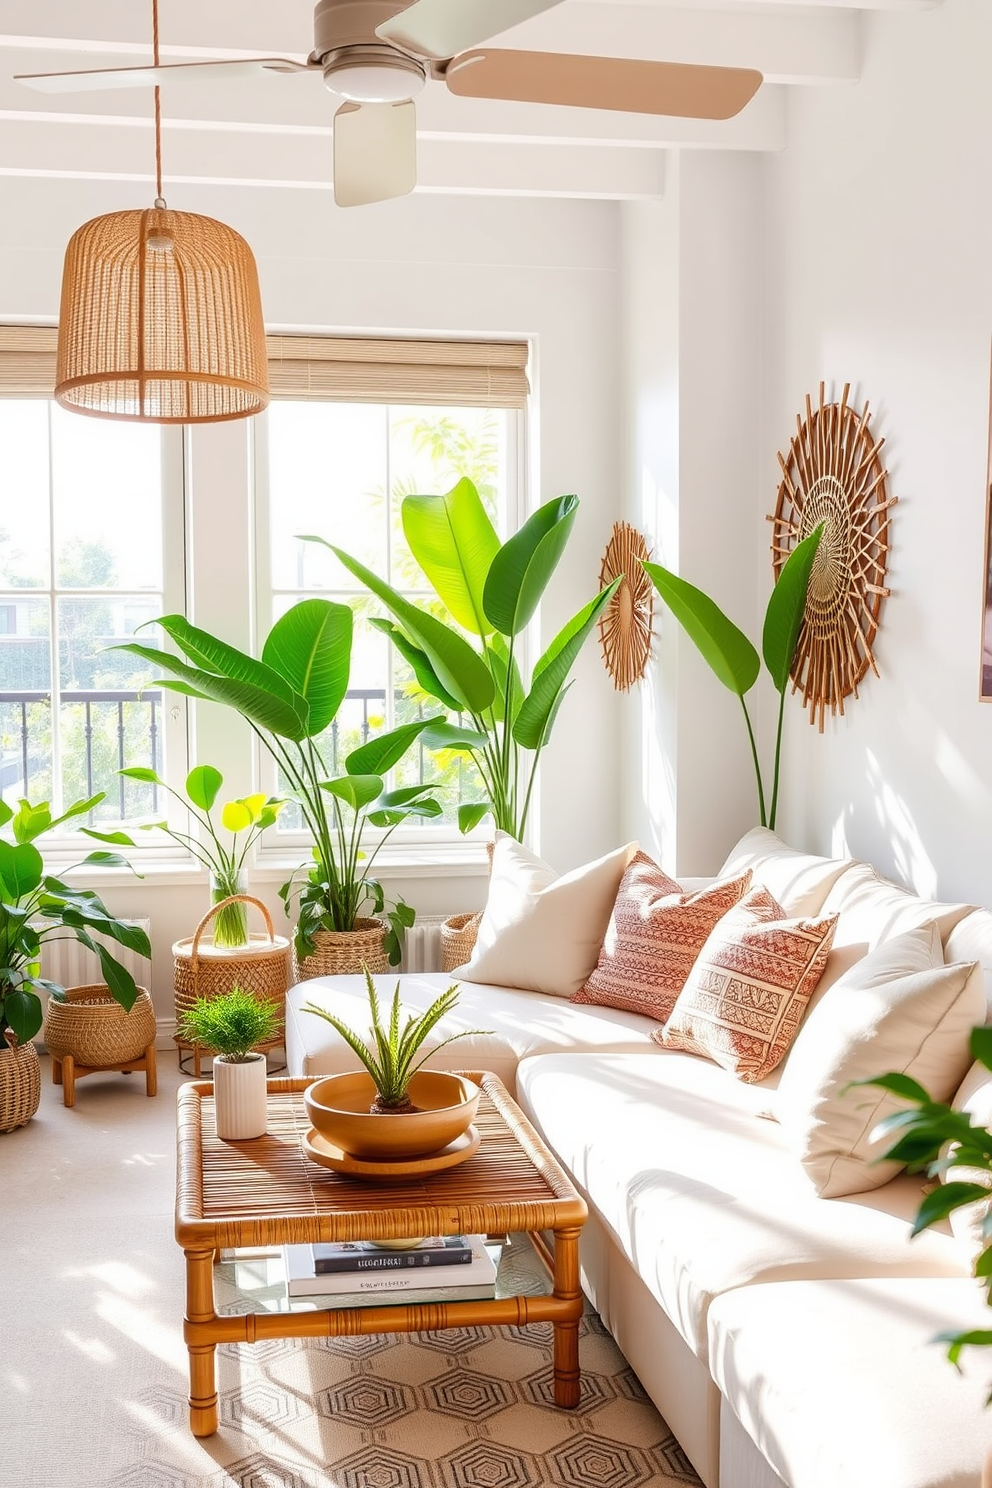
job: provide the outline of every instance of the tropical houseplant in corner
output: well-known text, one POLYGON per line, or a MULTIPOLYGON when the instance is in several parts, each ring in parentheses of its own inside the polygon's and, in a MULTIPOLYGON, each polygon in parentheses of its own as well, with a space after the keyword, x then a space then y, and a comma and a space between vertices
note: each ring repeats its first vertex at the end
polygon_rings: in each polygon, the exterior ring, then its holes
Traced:
POLYGON ((294 955, 301 980, 331 970, 356 970, 372 957, 380 970, 400 961, 402 930, 413 922, 413 911, 400 900, 387 911, 383 887, 372 871, 381 848, 400 822, 441 815, 442 807, 424 784, 388 789, 385 777, 434 719, 420 719, 369 739, 345 757, 343 774, 335 774, 326 759, 327 739, 349 687, 354 615, 348 605, 317 598, 299 601, 272 625, 258 660, 174 614, 156 621, 178 648, 182 657, 133 641, 116 648, 136 654, 164 674, 158 685, 201 700, 215 702, 239 712, 275 763, 288 794, 298 805, 313 841, 311 861, 279 890, 289 913, 295 913, 294 955), (372 841, 368 826, 382 833, 372 841))
POLYGON ((541 753, 549 741, 574 661, 622 579, 597 594, 560 630, 534 666, 527 684, 521 669, 521 636, 530 622, 567 545, 580 502, 571 494, 546 502, 503 544, 472 482, 464 477, 445 495, 406 495, 400 508, 403 528, 410 550, 450 618, 445 622, 407 599, 353 557, 319 537, 308 534, 307 540, 324 543, 395 618, 373 618, 370 623, 386 634, 410 667, 422 691, 470 723, 436 721, 423 736, 430 748, 468 752, 476 764, 486 792, 485 800, 459 805, 459 828, 466 833, 490 814, 497 828, 520 840, 524 838, 541 753))
POLYGON ((256 1052, 256 1046, 267 1044, 277 1035, 280 1025, 280 1010, 276 1002, 259 999, 236 985, 227 992, 212 998, 198 998, 184 1013, 176 1031, 190 1044, 214 1050, 213 1071, 216 1127, 218 1137, 224 1140, 252 1139, 265 1134, 267 1122, 266 1061, 264 1053, 256 1052))
MULTIPOLYGON (((95 934, 147 958, 151 952, 146 932, 113 916, 94 891, 74 887, 46 871, 36 840, 61 824, 87 814, 105 798, 102 792, 88 799, 77 801, 58 817, 53 817, 48 803, 19 802, 17 811, 0 799, 0 1073, 0 1131, 23 1125, 36 1112, 41 1093, 37 1054, 31 1041, 41 1028, 44 1014, 41 993, 55 1000, 64 999, 65 988, 41 976, 41 953, 47 940, 72 936, 98 956, 109 995, 128 1013, 140 995, 130 971, 95 934)), ((92 851, 76 867, 130 866, 122 856, 105 851, 92 851)))
POLYGON ((374 1160, 415 1157, 439 1151, 466 1132, 476 1112, 481 1091, 473 1082, 454 1072, 421 1069, 426 1060, 447 1044, 480 1031, 467 1029, 446 1037, 425 1053, 422 1049, 431 1031, 457 1003, 460 988, 453 983, 419 1015, 409 1014, 403 1022, 399 982, 395 986, 387 1021, 383 1019, 374 980, 366 968, 365 977, 372 1025, 367 1041, 327 1007, 308 1001, 302 1010, 320 1017, 335 1029, 360 1060, 364 1071, 326 1077, 307 1088, 304 1099, 313 1127, 350 1156, 374 1160))
MULTIPOLYGON (((211 814, 223 784, 223 776, 214 766, 200 765, 189 772, 185 784, 185 799, 152 769, 145 767, 128 767, 119 771, 120 776, 162 789, 186 807, 200 828, 198 837, 171 827, 166 820, 143 824, 142 830, 164 832, 188 851, 210 871, 211 904, 222 905, 213 920, 213 942, 216 947, 234 949, 249 944, 247 905, 242 897, 247 889, 246 867, 249 854, 262 832, 276 821, 287 801, 258 793, 225 802, 221 808, 221 827, 231 834, 228 842, 220 837, 211 814)), ((134 846, 126 834, 111 834, 109 839, 134 846)))
POLYGON ((758 680, 762 659, 749 639, 703 591, 658 564, 644 560, 643 565, 658 592, 720 681, 740 699, 756 778, 760 824, 774 830, 778 807, 785 695, 803 621, 809 583, 823 530, 822 524, 798 544, 783 565, 767 604, 762 635, 762 655, 779 697, 771 792, 765 790, 754 730, 745 697, 758 680))

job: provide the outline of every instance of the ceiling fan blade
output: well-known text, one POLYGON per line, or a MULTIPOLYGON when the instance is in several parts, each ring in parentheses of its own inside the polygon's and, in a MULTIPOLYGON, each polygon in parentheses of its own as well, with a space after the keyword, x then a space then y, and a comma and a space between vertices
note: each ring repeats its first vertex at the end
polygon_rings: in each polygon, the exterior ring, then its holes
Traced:
POLYGON ((561 0, 414 0, 413 4, 394 17, 376 27, 376 34, 381 38, 423 57, 435 60, 447 59, 559 4, 561 0))
POLYGON ((335 115, 333 135, 333 182, 335 203, 343 207, 365 205, 406 195, 412 191, 416 183, 416 111, 412 101, 396 104, 344 104, 335 115))
POLYGON ((727 119, 738 113, 754 95, 762 82, 761 72, 745 69, 511 50, 484 49, 457 56, 443 73, 449 91, 459 96, 554 104, 703 119, 727 119))
POLYGON ((120 68, 15 76, 16 80, 38 91, 53 93, 112 90, 164 84, 172 80, 208 80, 253 77, 273 72, 289 73, 317 70, 309 65, 285 58, 257 58, 222 61, 211 61, 130 68, 120 68))

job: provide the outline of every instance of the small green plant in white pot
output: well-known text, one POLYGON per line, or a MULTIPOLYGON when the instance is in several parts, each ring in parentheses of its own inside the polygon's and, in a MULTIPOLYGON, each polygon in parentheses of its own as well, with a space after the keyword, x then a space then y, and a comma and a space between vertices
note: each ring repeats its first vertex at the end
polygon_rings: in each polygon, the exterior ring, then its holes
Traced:
POLYGON ((224 1140, 245 1140, 265 1135, 267 1122, 266 1097, 266 1061, 264 1053, 255 1051, 257 1045, 269 1043, 279 1035, 280 1011, 276 1002, 256 998, 249 992, 236 986, 215 998, 199 998, 182 1016, 177 1031, 184 1040, 214 1050, 213 1070, 217 1136, 224 1140))

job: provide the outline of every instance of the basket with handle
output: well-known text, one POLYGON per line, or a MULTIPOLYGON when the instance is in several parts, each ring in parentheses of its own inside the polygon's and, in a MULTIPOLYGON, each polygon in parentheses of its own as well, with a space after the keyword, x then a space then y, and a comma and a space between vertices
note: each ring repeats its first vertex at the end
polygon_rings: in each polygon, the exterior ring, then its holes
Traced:
MULTIPOLYGON (((233 895, 215 904, 204 914, 192 936, 176 941, 172 947, 174 962, 174 998, 177 1023, 198 999, 212 999, 236 986, 261 1001, 277 1002, 279 1008, 279 1030, 273 1039, 257 1046, 259 1053, 284 1045, 284 998, 291 981, 290 946, 287 938, 275 934, 271 915, 262 901, 250 895, 233 895), (224 908, 236 902, 244 902, 257 908, 263 917, 266 933, 250 932, 248 945, 235 948, 217 947, 210 941, 203 942, 204 933, 212 919, 224 908)), ((173 1037, 180 1048, 193 1049, 199 1076, 199 1046, 194 1046, 177 1032, 173 1037)))

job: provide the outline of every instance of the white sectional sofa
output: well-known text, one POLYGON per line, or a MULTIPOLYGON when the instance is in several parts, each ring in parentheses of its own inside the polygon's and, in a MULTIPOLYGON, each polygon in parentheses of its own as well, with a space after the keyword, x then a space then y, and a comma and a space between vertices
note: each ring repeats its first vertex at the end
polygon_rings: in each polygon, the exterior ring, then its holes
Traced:
MULTIPOLYGON (((708 1488, 976 1488, 992 1448, 992 1413, 984 1404, 992 1379, 990 1351, 968 1350, 963 1374, 949 1365, 935 1332, 992 1326, 983 1293, 971 1276, 971 1252, 946 1226, 909 1238, 923 1183, 905 1172, 867 1193, 818 1198, 775 1116, 776 1088, 789 1060, 761 1084, 747 1085, 709 1059, 663 1048, 650 1037, 659 1025, 650 1018, 527 991, 463 981, 459 1005, 438 1036, 460 1029, 489 1028, 438 1051, 438 1066, 491 1069, 500 1075, 586 1196, 591 1214, 582 1238, 583 1286, 708 1488)), ((937 924, 946 962, 980 961, 992 989, 992 913, 923 900, 881 880, 867 864, 797 854, 759 828, 734 848, 719 877, 750 869, 790 915, 837 914, 834 949, 816 999, 827 998, 838 974, 883 941, 910 928, 937 924)), ((368 1024, 363 979, 337 976, 303 983, 287 994, 287 1044, 290 1073, 314 1076, 353 1067, 355 1058, 325 1021, 300 1011, 306 1001, 324 1002, 356 1027, 368 1024)), ((426 1006, 452 978, 430 974, 403 976, 402 999, 411 1010, 426 1006)))

